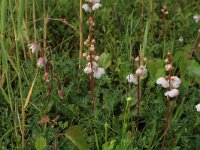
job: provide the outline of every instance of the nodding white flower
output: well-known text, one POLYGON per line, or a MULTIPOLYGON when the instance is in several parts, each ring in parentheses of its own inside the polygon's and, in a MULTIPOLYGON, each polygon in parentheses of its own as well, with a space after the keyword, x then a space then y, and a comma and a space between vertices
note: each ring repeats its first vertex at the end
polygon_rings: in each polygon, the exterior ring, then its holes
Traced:
POLYGON ((139 75, 143 76, 144 75, 147 73, 147 70, 145 66, 141 66, 136 70, 136 74, 139 75))
POLYGON ((92 69, 91 66, 86 66, 84 70, 84 73, 87 74, 91 74, 92 73, 92 69))
POLYGON ((95 68, 96 69, 98 67, 97 63, 93 61, 92 63, 92 67, 91 68, 91 63, 90 62, 87 64, 85 70, 84 68, 84 73, 89 74, 91 74, 95 68))
POLYGON ((181 42, 181 44, 184 40, 182 36, 180 37, 179 38, 179 42, 181 42))
POLYGON ((195 107, 199 113, 200 111, 200 103, 196 105, 195 107))
POLYGON ((82 7, 83 8, 85 12, 91 12, 91 7, 87 4, 83 4, 82 7))
POLYGON ((94 68, 94 73, 93 74, 94 78, 99 79, 104 73, 105 75, 105 69, 103 68, 99 67, 95 69, 94 68))
POLYGON ((130 74, 126 76, 126 80, 128 80, 128 82, 136 84, 138 84, 138 80, 136 75, 132 74, 130 74))
POLYGON ((94 11, 98 9, 102 6, 100 3, 95 3, 92 7, 93 12, 94 11))
POLYGON ((193 18, 195 19, 196 23, 200 20, 200 15, 194 15, 193 18))
POLYGON ((172 98, 178 95, 179 95, 179 90, 175 89, 171 89, 171 90, 164 93, 165 96, 168 96, 172 98))
POLYGON ((170 64, 166 64, 168 65, 165 65, 165 70, 168 71, 172 70, 173 68, 174 67, 170 64))
POLYGON ((43 58, 42 56, 38 58, 37 65, 39 68, 43 67, 45 63, 45 61, 44 56, 43 58))
POLYGON ((178 88, 181 83, 180 77, 179 79, 177 76, 171 76, 170 82, 170 86, 173 88, 178 88))
POLYGON ((169 81, 168 81, 163 77, 161 77, 157 79, 156 82, 158 85, 162 85, 162 87, 167 88, 169 87, 169 81))
POLYGON ((33 54, 37 49, 38 47, 38 44, 36 43, 30 43, 32 44, 28 44, 29 50, 30 48, 33 54))

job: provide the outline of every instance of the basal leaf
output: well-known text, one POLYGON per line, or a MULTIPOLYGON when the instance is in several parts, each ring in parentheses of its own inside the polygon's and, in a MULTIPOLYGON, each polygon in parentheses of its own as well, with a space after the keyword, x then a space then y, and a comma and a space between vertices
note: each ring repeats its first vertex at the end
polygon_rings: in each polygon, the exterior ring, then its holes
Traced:
POLYGON ((81 127, 76 125, 77 126, 73 126, 68 129, 67 130, 65 134, 66 137, 71 140, 71 141, 75 146, 81 150, 89 150, 89 146, 84 138, 82 133, 82 129, 81 127))

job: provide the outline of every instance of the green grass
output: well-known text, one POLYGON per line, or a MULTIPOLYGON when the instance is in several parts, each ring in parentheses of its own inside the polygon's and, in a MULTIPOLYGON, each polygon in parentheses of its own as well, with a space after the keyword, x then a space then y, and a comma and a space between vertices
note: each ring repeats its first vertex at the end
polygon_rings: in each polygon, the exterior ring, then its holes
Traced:
MULTIPOLYGON (((175 1, 171 0, 165 2, 153 0, 146 1, 138 0, 101 0, 102 6, 99 10, 95 11, 96 44, 97 54, 101 56, 100 64, 106 68, 106 74, 100 79, 95 81, 95 110, 92 114, 90 83, 83 70, 87 62, 83 58, 80 62, 80 53, 88 51, 86 47, 80 48, 80 23, 79 0, 33 0, 29 1, 21 0, 0 0, 0 7, 0 76, 0 149, 22 149, 24 143, 24 149, 75 149, 122 150, 161 149, 165 128, 166 97, 164 95, 165 90, 155 83, 157 78, 166 75, 164 68, 164 59, 168 50, 172 51, 174 66, 173 75, 179 76, 182 81, 179 97, 171 99, 170 106, 170 120, 165 149, 195 149, 200 149, 200 113, 196 111, 195 105, 200 103, 200 56, 199 37, 200 21, 196 23, 192 16, 200 13, 200 2, 196 0, 175 1), (139 128, 136 132, 137 118, 137 87, 127 83, 126 76, 135 70, 137 64, 130 63, 130 56, 137 57, 139 48, 141 51, 141 55, 147 57, 148 76, 141 83, 141 98, 139 122, 139 128), (38 68, 36 64, 44 46, 46 50, 46 56, 52 65, 52 72, 48 82, 43 81, 44 68, 38 68), (165 32, 163 33, 163 23, 161 9, 166 4, 169 13, 166 18, 165 25, 165 32), (39 40, 39 47, 36 53, 32 54, 27 45, 39 40), (64 98, 60 99, 58 92, 57 78, 59 78, 64 98), (49 122, 39 123, 46 115, 50 118, 49 122), (45 17, 51 18, 45 25, 45 17), (23 110, 26 100, 30 102, 23 110), (127 101, 127 97, 131 97, 131 102, 127 101), (34 81, 32 92, 29 91, 34 81), (178 41, 183 36, 183 42, 178 41), (22 134, 24 128, 24 142, 22 134), (37 78, 34 79, 37 72, 37 78), (50 97, 47 96, 50 91, 50 97)), ((82 15, 83 25, 83 42, 87 38, 88 32, 87 20, 90 15, 83 11, 82 15)))

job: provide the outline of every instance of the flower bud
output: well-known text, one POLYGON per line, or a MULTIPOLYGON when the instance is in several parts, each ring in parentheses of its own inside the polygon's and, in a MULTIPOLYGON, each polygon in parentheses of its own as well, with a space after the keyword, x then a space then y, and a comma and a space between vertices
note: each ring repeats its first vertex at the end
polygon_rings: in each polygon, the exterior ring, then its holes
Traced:
POLYGON ((58 90, 58 95, 62 100, 64 98, 62 90, 58 90))
POLYGON ((139 57, 138 55, 135 59, 136 63, 137 62, 141 61, 139 59, 139 57))
POLYGON ((167 64, 166 66, 165 64, 165 69, 166 71, 170 71, 173 70, 173 66, 171 64, 167 64))
POLYGON ((92 44, 90 47, 90 51, 94 51, 95 50, 95 46, 92 44))
POLYGON ((96 62, 98 62, 100 58, 99 56, 95 56, 95 58, 94 58, 96 62))
POLYGON ((43 76, 43 80, 46 81, 48 80, 49 74, 48 72, 45 72, 43 76))
POLYGON ((83 53, 83 57, 86 57, 87 55, 87 53, 83 53))

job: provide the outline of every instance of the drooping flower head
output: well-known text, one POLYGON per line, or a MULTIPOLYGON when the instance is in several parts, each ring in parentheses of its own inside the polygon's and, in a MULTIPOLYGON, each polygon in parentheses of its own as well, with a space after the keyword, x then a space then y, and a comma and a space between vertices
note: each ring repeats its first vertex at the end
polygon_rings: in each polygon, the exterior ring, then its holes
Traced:
POLYGON ((138 80, 136 75, 132 74, 130 74, 126 76, 126 80, 130 83, 138 84, 138 80))
POLYGON ((105 69, 101 67, 97 67, 99 68, 94 69, 93 77, 97 79, 101 79, 100 78, 104 73, 105 75, 105 69))
POLYGON ((85 12, 89 12, 94 11, 98 9, 103 5, 100 4, 100 0, 85 0, 91 4, 83 4, 82 7, 85 11, 85 12))
POLYGON ((195 107, 199 113, 200 111, 200 103, 196 105, 195 107))
POLYGON ((30 43, 32 44, 28 44, 29 49, 32 51, 33 54, 37 49, 38 47, 38 44, 36 43, 30 43))
POLYGON ((37 65, 39 68, 43 67, 47 61, 46 58, 45 58, 42 56, 38 58, 37 65))
POLYGON ((168 82, 165 78, 161 77, 157 79, 156 82, 158 85, 162 85, 162 87, 167 88, 169 87, 169 80, 168 82))
POLYGON ((197 23, 200 19, 200 15, 198 14, 196 15, 193 16, 193 17, 196 22, 197 23))
POLYGON ((177 89, 172 89, 170 90, 165 92, 164 95, 167 96, 171 97, 172 98, 179 95, 179 90, 177 89))

